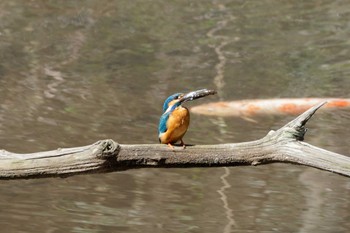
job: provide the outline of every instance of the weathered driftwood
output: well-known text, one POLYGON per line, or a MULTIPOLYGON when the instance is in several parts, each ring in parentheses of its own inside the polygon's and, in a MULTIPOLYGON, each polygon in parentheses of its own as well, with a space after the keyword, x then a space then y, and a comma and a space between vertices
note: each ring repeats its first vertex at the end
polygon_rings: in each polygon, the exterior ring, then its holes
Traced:
POLYGON ((106 172, 145 167, 196 167, 250 165, 255 165, 280 162, 299 164, 313 167, 350 177, 350 157, 331 152, 302 142, 306 131, 305 124, 325 102, 313 107, 277 131, 270 131, 266 136, 259 140, 250 142, 212 145, 204 145, 188 146, 185 150, 178 146, 173 151, 167 145, 153 144, 129 145, 119 144, 109 139, 99 141, 91 145, 73 148, 59 149, 51 151, 28 154, 17 154, 0 150, 0 179, 37 178, 55 176, 68 176, 82 173, 95 172, 106 172))

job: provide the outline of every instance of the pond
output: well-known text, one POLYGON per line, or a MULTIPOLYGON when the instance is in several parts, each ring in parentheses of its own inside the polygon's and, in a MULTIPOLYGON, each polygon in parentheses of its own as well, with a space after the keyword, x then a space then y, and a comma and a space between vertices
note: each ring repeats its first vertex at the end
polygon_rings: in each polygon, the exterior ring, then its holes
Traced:
MULTIPOLYGON (((350 2, 342 0, 279 1, 275 0, 229 1, 159 1, 21 1, 0 1, 0 148, 13 152, 23 153, 86 145, 101 139, 111 138, 123 144, 158 143, 157 128, 163 102, 170 94, 206 88, 216 89, 219 94, 185 104, 189 107, 210 101, 291 97, 339 97, 350 98, 350 2)), ((306 167, 287 164, 272 164, 263 166, 171 169, 140 169, 104 174, 79 175, 63 179, 58 178, 6 181, 0 181, 0 223, 3 232, 261 232, 350 232, 350 179, 342 176, 306 167)), ((243 118, 203 116, 192 114, 190 127, 184 139, 187 144, 212 144, 247 141, 261 138, 272 129, 278 129, 294 117, 278 116, 259 117, 252 121, 243 118)), ((317 113, 308 125, 306 142, 340 154, 350 155, 348 126, 350 122, 350 113, 347 109, 317 113)))

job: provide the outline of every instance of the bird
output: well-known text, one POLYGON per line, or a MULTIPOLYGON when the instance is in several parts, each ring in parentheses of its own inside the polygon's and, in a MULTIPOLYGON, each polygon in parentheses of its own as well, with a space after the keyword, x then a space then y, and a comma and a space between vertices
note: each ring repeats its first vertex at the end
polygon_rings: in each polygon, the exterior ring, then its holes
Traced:
POLYGON ((183 103, 189 101, 203 97, 209 95, 215 94, 216 91, 205 89, 200 89, 202 90, 193 91, 186 94, 182 93, 176 93, 170 96, 164 101, 163 108, 163 113, 160 118, 158 129, 158 134, 159 142, 163 144, 167 144, 171 149, 174 149, 173 145, 180 140, 180 145, 185 149, 186 145, 183 140, 183 138, 188 129, 190 122, 190 114, 188 108, 182 106, 183 103))

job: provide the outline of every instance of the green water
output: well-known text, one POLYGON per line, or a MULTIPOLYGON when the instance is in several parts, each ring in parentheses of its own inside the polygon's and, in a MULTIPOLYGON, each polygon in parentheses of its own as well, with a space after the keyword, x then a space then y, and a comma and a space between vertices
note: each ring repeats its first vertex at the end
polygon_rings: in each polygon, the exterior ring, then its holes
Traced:
MULTIPOLYGON (((170 94, 204 88, 216 89, 220 93, 197 102, 259 98, 302 97, 349 97, 350 81, 350 3, 343 1, 312 0, 308 1, 205 1, 17 1, 0 1, 0 148, 15 152, 30 152, 85 145, 109 137, 121 143, 157 143, 157 127, 163 101, 170 94)), ((258 167, 203 168, 183 169, 140 169, 113 173, 76 176, 64 179, 0 181, 0 223, 2 232, 251 232, 350 232, 350 179, 341 176, 301 166, 282 164, 273 164, 258 167)), ((256 123, 236 118, 221 118, 192 115, 190 128, 184 139, 186 143, 201 144, 247 141, 263 137, 270 129, 277 129, 293 117, 266 117, 258 119, 256 123)), ((350 122, 350 112, 346 110, 317 114, 310 123, 306 138, 307 142, 335 152, 350 155, 348 126, 350 122)))

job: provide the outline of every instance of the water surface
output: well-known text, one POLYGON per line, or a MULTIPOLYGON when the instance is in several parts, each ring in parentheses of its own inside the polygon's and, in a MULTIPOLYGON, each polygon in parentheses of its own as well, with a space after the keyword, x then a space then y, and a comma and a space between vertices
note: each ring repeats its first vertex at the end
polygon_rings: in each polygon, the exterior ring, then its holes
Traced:
MULTIPOLYGON (((350 35, 350 4, 346 1, 313 0, 309 1, 168 1, 77 1, 72 2, 34 1, 4 1, 0 3, 0 147, 15 152, 30 152, 85 145, 109 137, 121 143, 157 143, 157 127, 163 100, 172 93, 193 90, 205 87, 218 90, 219 94, 199 101, 203 103, 208 101, 290 97, 349 97, 350 79, 349 39, 350 35)), ((256 167, 169 169, 139 169, 113 173, 76 176, 65 179, 56 178, 32 180, 0 181, 0 222, 3 232, 349 232, 350 228, 350 182, 348 178, 306 167, 282 164, 274 164, 256 167)), ((193 115, 190 129, 184 138, 186 143, 209 144, 253 140, 264 136, 269 130, 279 128, 293 117, 260 117, 256 123, 243 119, 209 117, 193 115)), ((316 114, 310 123, 306 142, 349 156, 348 129, 350 114, 347 110, 316 114)))

